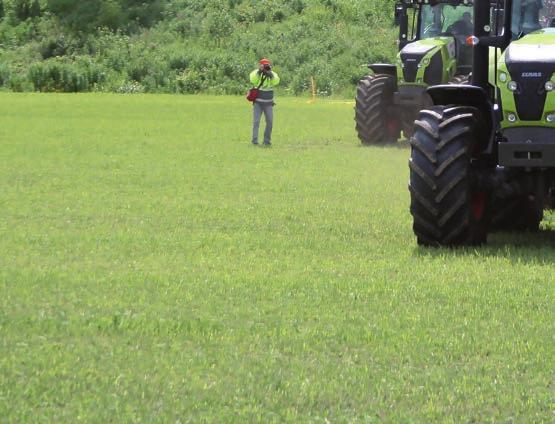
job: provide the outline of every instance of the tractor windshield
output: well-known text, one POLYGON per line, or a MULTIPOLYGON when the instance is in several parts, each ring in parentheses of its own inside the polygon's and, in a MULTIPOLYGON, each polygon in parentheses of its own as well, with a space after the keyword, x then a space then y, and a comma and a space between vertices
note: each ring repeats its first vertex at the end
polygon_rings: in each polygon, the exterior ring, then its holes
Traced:
POLYGON ((543 28, 550 27, 555 27, 555 0, 513 0, 513 11, 511 32, 514 40, 522 36, 543 28))
POLYGON ((461 36, 467 36, 473 34, 473 9, 472 5, 460 5, 438 4, 434 6, 428 5, 422 5, 421 14, 420 39, 436 37, 442 35, 461 36))

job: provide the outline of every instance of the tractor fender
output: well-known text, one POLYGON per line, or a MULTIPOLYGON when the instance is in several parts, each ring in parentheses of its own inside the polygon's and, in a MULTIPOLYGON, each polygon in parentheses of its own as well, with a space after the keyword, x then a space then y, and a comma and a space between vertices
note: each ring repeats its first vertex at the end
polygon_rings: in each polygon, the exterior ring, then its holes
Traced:
POLYGON ((481 143, 487 152, 492 148, 491 143, 493 142, 496 129, 494 123, 495 122, 494 109, 487 91, 480 87, 471 85, 463 85, 451 84, 449 85, 441 85, 429 87, 427 91, 432 99, 434 105, 444 105, 469 106, 474 107, 480 111, 485 122, 482 122, 484 131, 483 133, 486 137, 481 143))
POLYGON ((449 84, 447 85, 440 85, 429 87, 427 90, 435 105, 448 105, 452 104, 478 107, 479 109, 489 106, 489 97, 487 92, 480 87, 464 84, 449 84))
POLYGON ((389 64, 369 64, 368 67, 376 74, 384 74, 392 76, 396 81, 397 79, 397 68, 395 65, 389 64))

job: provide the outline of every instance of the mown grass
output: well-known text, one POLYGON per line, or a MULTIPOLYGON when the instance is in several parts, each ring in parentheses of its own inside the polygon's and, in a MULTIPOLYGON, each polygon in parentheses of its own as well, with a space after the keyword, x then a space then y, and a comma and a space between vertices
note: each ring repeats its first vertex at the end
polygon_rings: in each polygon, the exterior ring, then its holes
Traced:
POLYGON ((219 97, 1 94, 0 143, 0 417, 7 422, 550 422, 554 420, 554 272, 555 236, 551 214, 539 235, 494 235, 484 248, 456 250, 418 248, 412 235, 407 193, 407 147, 361 148, 354 136, 351 103, 321 102, 311 106, 301 99, 278 99, 273 149, 249 146, 250 108, 243 99, 219 97))

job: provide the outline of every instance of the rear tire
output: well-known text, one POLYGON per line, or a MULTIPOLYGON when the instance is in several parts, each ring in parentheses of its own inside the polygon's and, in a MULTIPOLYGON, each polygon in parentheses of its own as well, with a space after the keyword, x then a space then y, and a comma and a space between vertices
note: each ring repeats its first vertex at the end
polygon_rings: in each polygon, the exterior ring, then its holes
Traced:
POLYGON ((471 163, 478 132, 477 128, 480 117, 478 110, 470 107, 455 107, 435 106, 420 112, 414 126, 414 134, 410 141, 411 146, 410 173, 411 213, 413 217, 413 229, 419 244, 429 246, 453 246, 476 245, 484 243, 487 238, 486 225, 487 193, 474 190, 472 184, 474 171, 471 163))
POLYGON ((399 117, 390 113, 393 103, 393 96, 395 81, 393 76, 382 74, 367 76, 360 80, 357 88, 355 113, 356 130, 363 145, 374 145, 394 143, 398 141, 400 134, 400 128, 399 117))

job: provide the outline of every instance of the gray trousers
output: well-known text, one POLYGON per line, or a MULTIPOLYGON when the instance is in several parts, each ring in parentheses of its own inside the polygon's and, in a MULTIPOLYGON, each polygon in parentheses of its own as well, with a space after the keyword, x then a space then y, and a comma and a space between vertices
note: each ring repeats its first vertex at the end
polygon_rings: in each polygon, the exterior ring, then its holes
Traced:
POLYGON ((270 144, 271 140, 273 125, 273 103, 264 103, 254 102, 253 107, 253 130, 252 143, 258 143, 259 128, 262 114, 264 114, 265 118, 266 125, 264 135, 264 144, 270 144))

